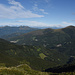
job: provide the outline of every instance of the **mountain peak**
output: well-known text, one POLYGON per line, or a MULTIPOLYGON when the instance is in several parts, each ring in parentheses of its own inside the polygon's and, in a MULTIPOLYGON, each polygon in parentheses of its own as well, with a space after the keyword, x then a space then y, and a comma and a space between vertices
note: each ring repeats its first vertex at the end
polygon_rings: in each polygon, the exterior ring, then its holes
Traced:
POLYGON ((69 26, 65 27, 67 28, 75 28, 75 26, 71 25, 69 26))

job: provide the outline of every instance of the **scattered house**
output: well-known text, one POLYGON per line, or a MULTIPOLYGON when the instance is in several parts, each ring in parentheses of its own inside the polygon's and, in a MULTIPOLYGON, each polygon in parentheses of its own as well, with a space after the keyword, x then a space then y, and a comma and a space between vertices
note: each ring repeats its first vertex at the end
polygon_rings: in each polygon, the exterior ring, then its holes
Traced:
POLYGON ((57 45, 55 46, 57 47, 61 47, 63 45, 59 44, 57 45))
POLYGON ((39 40, 35 38, 37 37, 33 37, 34 42, 35 41, 37 41, 39 40))
POLYGON ((35 39, 35 41, 38 41, 38 39, 35 39))
POLYGON ((17 40, 15 41, 9 41, 12 43, 17 43, 19 41, 17 40))
POLYGON ((46 47, 46 44, 43 44, 44 47, 46 47))

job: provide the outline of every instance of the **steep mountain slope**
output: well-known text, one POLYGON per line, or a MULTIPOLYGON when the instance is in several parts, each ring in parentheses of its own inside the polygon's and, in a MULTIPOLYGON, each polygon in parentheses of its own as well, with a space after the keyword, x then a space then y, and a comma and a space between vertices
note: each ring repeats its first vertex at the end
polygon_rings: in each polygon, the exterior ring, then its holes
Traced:
POLYGON ((63 44, 67 42, 72 42, 70 41, 74 40, 75 36, 75 27, 74 26, 70 26, 65 28, 59 29, 53 29, 47 28, 49 29, 43 29, 35 31, 21 35, 17 37, 9 39, 12 41, 14 41, 18 40, 17 43, 18 44, 20 44, 25 45, 23 44, 30 45, 36 45, 37 47, 37 45, 51 48, 58 46, 56 47, 60 46, 64 45, 63 44))
POLYGON ((75 39, 75 26, 69 26, 67 27, 62 29, 63 31, 69 35, 71 39, 75 39))
MULTIPOLYGON (((42 48, 44 50, 44 48, 36 47, 37 46, 32 47, 34 46, 24 46, 16 45, 2 39, 0 39, 0 74, 2 75, 6 75, 4 74, 10 75, 8 74, 13 75, 13 74, 16 75, 50 75, 50 74, 54 75, 57 73, 47 73, 33 70, 34 69, 41 70, 45 71, 44 70, 50 67, 54 67, 59 64, 54 61, 53 63, 52 61, 48 62, 49 61, 43 60, 41 59, 36 57, 35 55, 37 55, 35 53, 32 55, 33 51, 35 52, 37 49, 37 51, 41 51, 42 48), (33 68, 31 68, 27 65, 29 65, 33 68), (9 67, 11 66, 16 66, 14 67, 9 67), (32 56, 35 56, 34 59, 32 56)), ((55 69, 55 72, 58 70, 58 67, 55 69)), ((74 74, 75 74, 74 72, 70 72, 71 75, 71 73, 74 74)), ((65 73, 64 71, 64 74, 69 74, 69 73, 65 73)), ((57 55, 59 54, 55 52, 57 55)), ((50 72, 53 72, 54 70, 52 71, 50 72)), ((51 50, 50 52, 52 53, 51 50)), ((51 54, 54 55, 56 54, 51 54)), ((62 56, 61 53, 60 55, 62 56)), ((59 74, 60 75, 63 73, 59 74)), ((61 69, 63 69, 62 67, 61 69)), ((58 73, 56 74, 58 75, 58 73)))
POLYGON ((68 56, 64 55, 64 54, 59 52, 55 50, 47 49, 41 46, 28 46, 24 45, 22 46, 11 43, 2 39, 0 39, 0 63, 3 64, 3 63, 7 66, 11 66, 20 64, 21 63, 25 63, 30 64, 30 65, 33 69, 42 70, 47 68, 56 66, 61 65, 67 64, 66 63, 68 60, 68 56))
POLYGON ((38 30, 37 28, 31 28, 27 26, 14 27, 6 26, 4 27, 0 27, 0 37, 6 39, 7 36, 8 38, 8 35, 12 35, 9 37, 13 37, 19 35, 23 33, 25 33, 33 31, 38 30))
MULTIPOLYGON (((71 56, 72 57, 73 56, 74 58, 75 54, 75 45, 74 47, 75 43, 75 27, 73 26, 68 26, 68 27, 60 29, 53 29, 47 28, 49 29, 43 29, 34 31, 21 35, 17 37, 12 38, 10 39, 11 43, 13 41, 18 41, 16 43, 18 44, 25 45, 40 46, 42 46, 48 49, 49 51, 49 49, 55 52, 55 51, 65 54, 63 55, 67 55, 69 58, 68 58, 69 60, 71 56)), ((49 60, 51 58, 50 53, 52 52, 47 51, 49 52, 49 56, 50 58, 49 59, 47 58, 49 60)), ((71 61, 74 62, 75 62, 75 61, 71 61)))

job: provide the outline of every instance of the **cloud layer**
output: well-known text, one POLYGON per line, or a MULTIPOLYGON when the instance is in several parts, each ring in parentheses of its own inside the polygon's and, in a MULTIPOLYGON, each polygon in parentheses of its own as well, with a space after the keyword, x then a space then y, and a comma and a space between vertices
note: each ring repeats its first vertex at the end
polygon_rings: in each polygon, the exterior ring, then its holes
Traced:
POLYGON ((44 15, 40 15, 36 14, 31 11, 26 9, 22 6, 20 2, 16 2, 15 0, 8 0, 8 2, 10 5, 11 6, 6 6, 2 4, 0 4, 0 18, 6 18, 10 19, 23 18, 29 18, 40 17, 44 17, 44 15))
POLYGON ((73 23, 63 22, 61 23, 68 25, 73 25, 73 23))
POLYGON ((19 26, 23 25, 23 26, 36 27, 37 28, 38 27, 43 28, 56 27, 63 27, 63 25, 57 24, 59 25, 55 24, 49 24, 42 22, 35 21, 23 20, 15 20, 17 21, 13 21, 11 24, 11 22, 5 23, 1 23, 2 26, 8 25, 9 26, 19 26))
POLYGON ((45 28, 52 27, 63 27, 63 25, 52 24, 48 24, 43 22, 34 21, 24 20, 19 20, 15 22, 20 23, 24 25, 26 25, 32 27, 47 27, 45 28))

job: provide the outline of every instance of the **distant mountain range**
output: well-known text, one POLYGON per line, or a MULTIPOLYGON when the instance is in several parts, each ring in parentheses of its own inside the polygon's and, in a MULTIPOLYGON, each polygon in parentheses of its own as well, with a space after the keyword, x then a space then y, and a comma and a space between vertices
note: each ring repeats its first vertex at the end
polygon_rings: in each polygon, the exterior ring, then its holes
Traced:
MULTIPOLYGON (((14 37, 22 35, 22 34, 30 32, 41 29, 45 29, 43 28, 37 28, 39 27, 35 28, 34 27, 32 28, 33 27, 23 26, 18 26, 20 27, 14 26, 2 26, 4 27, 0 27, 0 38, 6 39, 6 40, 11 38, 14 37)), ((50 27, 53 29, 60 29, 62 27, 50 27)))
POLYGON ((7 26, 3 26, 5 27, 0 27, 0 36, 1 38, 5 37, 9 35, 13 36, 17 36, 21 34, 26 33, 33 31, 38 30, 38 28, 33 28, 26 26, 13 27, 7 26))

